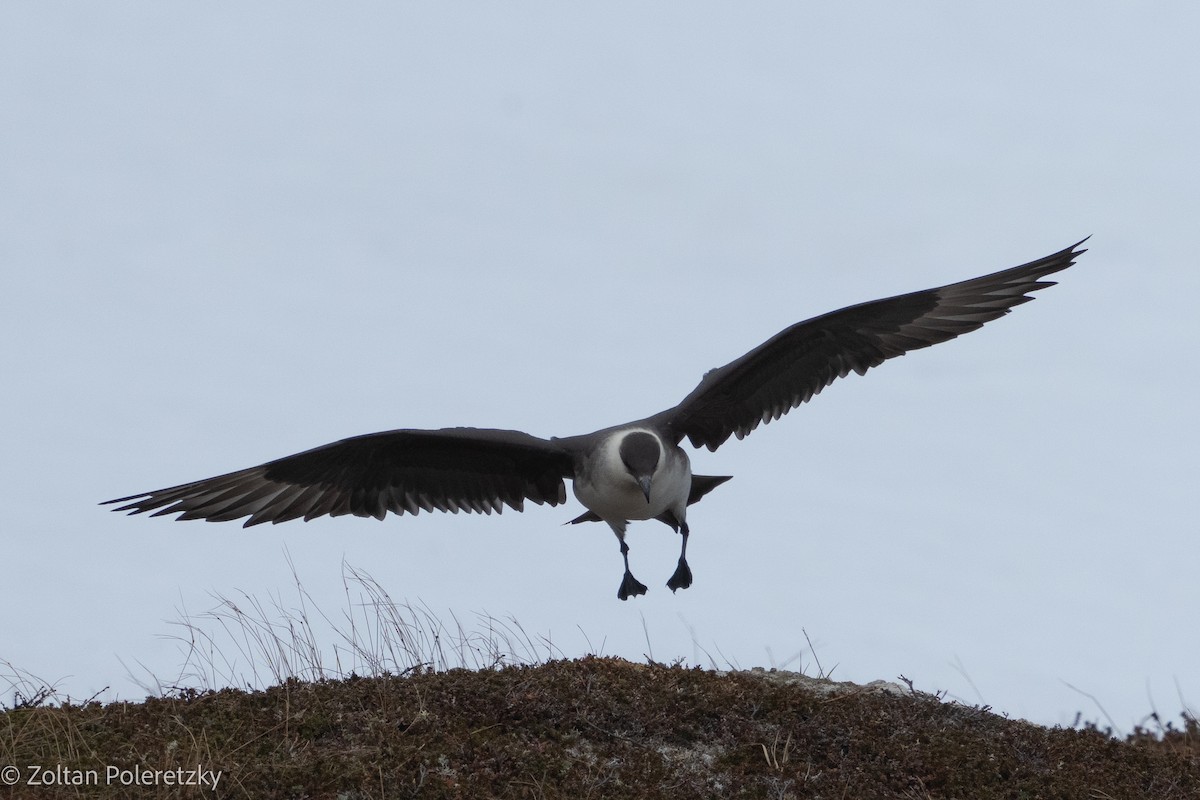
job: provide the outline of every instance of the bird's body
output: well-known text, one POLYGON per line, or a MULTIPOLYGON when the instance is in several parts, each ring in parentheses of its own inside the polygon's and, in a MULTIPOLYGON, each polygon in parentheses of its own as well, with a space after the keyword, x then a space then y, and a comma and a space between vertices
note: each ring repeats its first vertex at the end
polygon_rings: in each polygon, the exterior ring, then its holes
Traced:
POLYGON ((611 525, 627 521, 652 519, 668 511, 680 522, 684 521, 692 479, 689 456, 681 447, 663 439, 657 432, 644 427, 630 427, 615 429, 599 440, 599 447, 582 447, 573 482, 574 495, 585 507, 611 525), (639 444, 653 451, 653 459, 647 476, 650 489, 648 498, 620 455, 623 443, 628 449, 639 444))
POLYGON ((565 479, 572 479, 575 497, 589 510, 571 522, 605 521, 618 537, 626 568, 618 595, 622 600, 647 591, 628 570, 627 521, 657 519, 683 535, 679 562, 667 585, 673 590, 689 587, 687 508, 729 477, 693 475, 682 441, 714 451, 732 435, 739 439, 811 398, 836 379, 854 371, 860 374, 892 357, 958 337, 1032 299, 1027 293, 1054 284, 1041 278, 1071 266, 1082 242, 1045 258, 971 280, 852 306, 793 325, 729 364, 706 373, 698 386, 677 405, 648 418, 578 436, 544 439, 523 432, 491 429, 398 430, 349 438, 237 472, 110 501, 130 513, 179 514, 178 518, 223 521, 246 518, 245 525, 348 514, 377 517, 436 510, 493 513, 508 507, 521 511, 525 500, 556 505, 566 501, 565 479))
POLYGON ((625 570, 618 596, 623 599, 646 592, 646 587, 634 579, 629 568, 625 534, 628 521, 661 518, 666 523, 682 533, 684 542, 677 570, 667 584, 673 591, 690 586, 692 578, 685 556, 687 536, 686 510, 693 487, 690 460, 685 451, 659 431, 636 423, 593 435, 591 442, 582 441, 578 450, 573 488, 576 498, 594 515, 608 524, 620 541, 625 570))

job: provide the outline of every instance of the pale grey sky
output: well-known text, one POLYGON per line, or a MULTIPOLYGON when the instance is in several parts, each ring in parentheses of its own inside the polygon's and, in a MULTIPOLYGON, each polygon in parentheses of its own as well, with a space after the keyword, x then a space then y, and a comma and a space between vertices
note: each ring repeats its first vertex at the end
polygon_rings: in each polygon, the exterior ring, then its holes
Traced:
POLYGON ((1066 682, 1097 696, 1122 727, 1150 712, 1200 704, 1199 548, 1194 507, 1197 403, 1194 231, 1200 205, 1198 11, 1185 5, 1006 3, 1002 10, 956 4, 539 4, 35 3, 0 8, 0 367, 2 375, 0 658, 63 684, 74 695, 139 696, 118 658, 171 674, 179 657, 166 635, 176 607, 210 608, 212 592, 288 593, 287 548, 317 601, 342 603, 341 560, 369 570, 393 595, 466 616, 481 609, 552 637, 571 656, 603 641, 606 653, 641 659, 648 629, 656 659, 703 657, 692 642, 748 668, 806 650, 802 627, 840 680, 912 678, 917 685, 1048 724, 1100 712, 1066 682), (487 426, 569 436, 673 406, 703 375, 796 321, 860 301, 960 280, 1043 256, 1091 234, 1090 251, 1036 300, 981 331, 837 383, 783 420, 693 460, 698 472, 736 476, 691 511, 693 588, 673 596, 666 588, 679 540, 657 522, 632 526, 633 569, 651 593, 619 603, 620 555, 605 525, 563 527, 578 505, 491 517, 348 518, 254 528, 114 516, 97 501, 226 472, 354 434, 400 427, 487 426))

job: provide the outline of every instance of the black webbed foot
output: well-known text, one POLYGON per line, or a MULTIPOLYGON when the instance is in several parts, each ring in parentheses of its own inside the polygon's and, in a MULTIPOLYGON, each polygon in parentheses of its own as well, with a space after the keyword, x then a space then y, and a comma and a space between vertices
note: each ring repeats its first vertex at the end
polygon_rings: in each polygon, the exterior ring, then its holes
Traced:
POLYGON ((634 576, 627 570, 624 574, 622 582, 617 595, 620 600, 626 600, 631 596, 638 596, 646 593, 647 587, 634 578, 634 576))
POLYGON ((674 592, 679 589, 684 589, 689 588, 692 583, 692 573, 688 564, 684 558, 680 558, 677 568, 667 583, 667 586, 674 592))

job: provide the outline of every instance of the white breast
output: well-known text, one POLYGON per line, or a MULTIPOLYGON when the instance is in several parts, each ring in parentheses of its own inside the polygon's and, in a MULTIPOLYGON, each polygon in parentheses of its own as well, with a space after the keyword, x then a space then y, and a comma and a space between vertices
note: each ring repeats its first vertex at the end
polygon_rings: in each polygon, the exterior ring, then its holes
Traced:
POLYGON ((649 503, 634 478, 629 473, 619 455, 620 444, 623 437, 634 430, 623 430, 610 435, 601 446, 597 448, 573 482, 573 492, 581 503, 606 521, 644 520, 653 518, 669 509, 682 521, 684 516, 691 485, 690 461, 685 451, 678 447, 665 443, 652 431, 647 431, 659 441, 661 452, 657 468, 651 480, 651 493, 649 503))

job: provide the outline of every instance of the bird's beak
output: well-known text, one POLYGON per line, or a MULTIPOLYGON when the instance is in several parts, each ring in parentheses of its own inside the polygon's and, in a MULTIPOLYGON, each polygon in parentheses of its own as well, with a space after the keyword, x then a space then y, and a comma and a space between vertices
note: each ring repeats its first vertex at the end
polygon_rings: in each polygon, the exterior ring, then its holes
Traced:
POLYGON ((651 478, 648 476, 642 476, 637 479, 638 484, 642 490, 648 504, 650 502, 651 492, 651 478))

